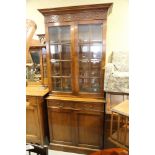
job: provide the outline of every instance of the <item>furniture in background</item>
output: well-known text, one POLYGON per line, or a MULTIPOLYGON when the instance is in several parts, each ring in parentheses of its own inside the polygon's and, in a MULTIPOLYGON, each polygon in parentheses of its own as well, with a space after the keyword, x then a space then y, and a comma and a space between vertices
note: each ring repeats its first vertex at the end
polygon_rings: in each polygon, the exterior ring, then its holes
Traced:
POLYGON ((47 115, 47 109, 44 98, 48 93, 49 89, 45 86, 45 81, 44 79, 45 75, 44 73, 46 70, 43 64, 43 62, 46 66, 46 52, 45 45, 40 43, 39 39, 32 39, 34 32, 36 28, 36 24, 32 21, 31 20, 27 20, 27 38, 26 42, 27 46, 26 69, 26 79, 27 83, 26 88, 26 141, 28 142, 37 143, 43 145, 47 140, 48 142, 48 133, 47 118, 46 113, 47 115))
POLYGON ((112 113, 111 117, 110 134, 109 140, 110 140, 120 147, 123 147, 127 149, 129 148, 129 105, 128 100, 126 100, 122 102, 115 106, 111 109, 112 113), (116 117, 117 119, 117 128, 115 129, 113 129, 113 118, 116 117))
POLYGON ((33 155, 31 154, 35 155, 33 154, 38 155, 48 155, 48 147, 46 146, 36 145, 38 144, 27 143, 26 146, 26 152, 29 153, 25 155, 33 155))
MULTIPOLYGON (((116 106, 120 103, 124 101, 129 99, 129 75, 128 60, 129 60, 128 56, 128 52, 124 51, 113 51, 109 57, 107 63, 103 69, 105 70, 104 84, 104 88, 106 99, 106 126, 106 137, 107 137, 111 136, 107 133, 110 133, 110 126, 111 122, 110 118, 112 113, 111 109, 116 106)), ((115 130, 117 127, 117 119, 115 116, 113 120, 113 126, 115 130)))
POLYGON ((30 86, 26 87, 26 142, 29 143, 37 143, 42 145, 46 143, 48 143, 48 136, 47 115, 47 111, 45 102, 44 98, 48 93, 48 88, 41 86, 30 86))
POLYGON ((50 148, 59 150, 77 152, 81 153, 92 152, 99 149, 103 149, 103 141, 104 135, 103 131, 104 121, 104 108, 105 102, 103 88, 103 74, 102 67, 105 63, 106 41, 106 24, 108 8, 110 7, 112 3, 108 3, 104 4, 90 5, 44 9, 38 9, 45 16, 45 22, 47 58, 48 81, 49 95, 46 99, 47 99, 50 142, 50 148))
POLYGON ((111 55, 111 57, 110 61, 106 64, 105 69, 104 89, 105 92, 110 92, 125 93, 129 93, 129 76, 128 59, 128 52, 118 51, 113 51, 111 55))
POLYGON ((30 20, 31 19, 26 19, 26 62, 28 59, 29 51, 28 53, 29 49, 32 39, 33 36, 37 27, 34 21, 30 20))

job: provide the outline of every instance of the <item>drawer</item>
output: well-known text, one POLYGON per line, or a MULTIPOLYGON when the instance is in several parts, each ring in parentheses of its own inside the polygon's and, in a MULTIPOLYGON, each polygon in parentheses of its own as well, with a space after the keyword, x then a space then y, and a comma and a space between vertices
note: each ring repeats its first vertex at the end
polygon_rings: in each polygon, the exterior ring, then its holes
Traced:
POLYGON ((90 103, 81 102, 83 103, 79 102, 76 102, 75 107, 76 109, 85 110, 98 111, 103 111, 104 109, 104 103, 94 103, 88 102, 90 103))
POLYGON ((66 101, 56 100, 48 100, 47 103, 48 107, 53 107, 66 108, 74 108, 75 106, 74 107, 74 102, 70 101, 66 101))
POLYGON ((37 104, 37 102, 36 97, 34 97, 26 96, 26 107, 31 106, 36 106, 37 104))

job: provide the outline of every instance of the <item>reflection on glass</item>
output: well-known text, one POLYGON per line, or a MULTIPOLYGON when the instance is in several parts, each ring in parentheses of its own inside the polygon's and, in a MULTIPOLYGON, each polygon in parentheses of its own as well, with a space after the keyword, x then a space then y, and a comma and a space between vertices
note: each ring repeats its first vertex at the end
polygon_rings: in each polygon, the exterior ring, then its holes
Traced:
POLYGON ((101 58, 102 54, 102 44, 94 44, 90 46, 90 57, 93 59, 101 58))
POLYGON ((99 92, 100 90, 100 78, 95 78, 97 79, 93 78, 90 80, 91 86, 90 91, 93 92, 99 92))
POLYGON ((91 33, 90 37, 91 35, 91 39, 89 40, 94 41, 102 41, 102 25, 100 24, 92 24, 94 25, 90 25, 91 33))
POLYGON ((85 59, 89 58, 89 46, 87 45, 80 45, 79 48, 80 49, 79 52, 79 58, 81 59, 85 59))
POLYGON ((60 34, 62 44, 64 42, 70 42, 70 26, 63 26, 59 27, 60 29, 60 34))
POLYGON ((53 60, 52 65, 52 75, 55 76, 60 76, 60 62, 55 61, 55 63, 53 60))
POLYGON ((79 25, 78 27, 79 41, 81 42, 85 42, 89 41, 89 25, 79 25))
POLYGON ((89 77, 89 65, 88 61, 79 61, 79 73, 81 77, 89 77))
POLYGON ((62 57, 62 60, 69 60, 70 58, 70 44, 66 45, 62 45, 62 55, 61 53, 62 57))
POLYGON ((61 85, 61 78, 52 78, 53 88, 54 91, 61 91, 62 90, 61 85))
POLYGON ((27 80, 33 82, 31 81, 36 82, 42 81, 41 80, 41 76, 40 61, 40 49, 30 49, 30 55, 31 59, 29 60, 32 61, 28 64, 26 64, 26 78, 27 80))
POLYGON ((34 64, 40 64, 40 52, 38 51, 30 51, 31 57, 32 59, 34 64))
POLYGON ((92 77, 100 77, 100 70, 101 64, 101 60, 91 60, 90 66, 91 70, 90 75, 92 77))
POLYGON ((90 79, 88 78, 80 78, 79 81, 80 89, 82 92, 86 92, 84 91, 89 92, 90 88, 89 83, 90 83, 90 79))
POLYGON ((71 74, 71 66, 70 61, 68 62, 61 62, 62 64, 62 75, 65 76, 70 76, 71 74))
POLYGON ((54 59, 60 59, 60 57, 61 45, 50 45, 51 58, 54 59))
POLYGON ((71 91, 71 79, 69 78, 62 78, 62 86, 64 91, 71 91))
POLYGON ((100 77, 100 73, 99 69, 92 69, 90 73, 90 76, 93 77, 100 77))
POLYGON ((50 27, 49 30, 49 35, 50 43, 59 43, 70 42, 70 26, 52 26, 54 27, 50 27))
POLYGON ((55 43, 56 42, 60 42, 60 39, 59 30, 60 32, 59 27, 52 26, 54 27, 50 27, 49 30, 49 36, 50 42, 55 43))
POLYGON ((94 68, 100 69, 101 61, 102 60, 91 60, 90 67, 91 65, 91 69, 96 69, 94 68))

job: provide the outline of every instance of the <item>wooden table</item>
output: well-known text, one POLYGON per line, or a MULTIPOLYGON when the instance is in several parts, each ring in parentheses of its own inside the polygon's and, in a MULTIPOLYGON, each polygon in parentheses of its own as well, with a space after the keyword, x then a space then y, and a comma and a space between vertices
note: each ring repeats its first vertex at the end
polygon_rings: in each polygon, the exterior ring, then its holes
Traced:
POLYGON ((130 101, 126 100, 124 101, 119 104, 115 106, 110 110, 112 111, 111 118, 110 132, 110 136, 109 140, 110 140, 116 144, 117 145, 121 147, 128 148, 129 144, 128 140, 129 132, 128 133, 129 127, 128 129, 129 125, 129 102, 130 101), (115 132, 113 132, 113 121, 114 115, 117 116, 117 128, 115 132))

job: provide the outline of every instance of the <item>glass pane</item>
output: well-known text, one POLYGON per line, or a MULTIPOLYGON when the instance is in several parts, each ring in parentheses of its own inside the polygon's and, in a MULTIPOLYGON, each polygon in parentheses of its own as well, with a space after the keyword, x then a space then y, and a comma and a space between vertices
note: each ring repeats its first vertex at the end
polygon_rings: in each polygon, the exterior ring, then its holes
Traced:
POLYGON ((90 47, 90 58, 95 59, 99 59, 97 58, 101 59, 102 55, 102 44, 92 44, 90 47))
POLYGON ((90 91, 93 92, 99 92, 100 90, 100 78, 95 78, 97 79, 93 78, 90 80, 91 86, 90 91))
POLYGON ((70 26, 61 26, 60 29, 60 33, 61 43, 68 42, 70 42, 70 26))
POLYGON ((41 80, 41 76, 40 61, 40 48, 39 50, 37 49, 31 49, 30 51, 29 49, 31 59, 31 63, 27 64, 26 65, 26 78, 27 80, 33 82, 31 81, 36 82, 42 81, 41 80))
POLYGON ((52 78, 53 88, 54 91, 61 91, 62 90, 61 85, 61 78, 52 78))
POLYGON ((69 78, 62 78, 62 86, 64 91, 71 91, 71 79, 69 78))
POLYGON ((52 65, 52 75, 55 76, 60 76, 61 75, 60 70, 60 62, 56 62, 55 60, 55 62, 53 61, 51 65, 52 65))
POLYGON ((86 61, 82 60, 84 61, 79 61, 79 73, 81 77, 89 77, 89 63, 90 62, 86 61))
POLYGON ((99 60, 91 60, 90 66, 91 70, 90 68, 91 72, 90 73, 91 77, 100 77, 100 71, 101 61, 99 60))
POLYGON ((62 42, 60 43, 66 42, 70 42, 70 26, 52 26, 54 27, 50 27, 49 30, 49 35, 50 43, 59 43, 62 42))
POLYGON ((90 75, 92 77, 100 77, 100 71, 97 69, 92 69, 90 75))
POLYGON ((90 26, 91 32, 91 39, 89 40, 94 41, 102 41, 102 25, 100 24, 94 24, 90 26))
POLYGON ((50 45, 51 58, 54 59, 60 59, 60 57, 61 45, 50 45))
POLYGON ((38 51, 35 50, 31 50, 33 51, 30 51, 31 57, 33 61, 34 64, 40 64, 40 51, 36 50, 38 51))
POLYGON ((89 83, 90 83, 90 79, 88 78, 81 78, 79 79, 80 91, 85 92, 89 92, 90 88, 89 83))
POLYGON ((61 62, 62 64, 62 76, 71 76, 71 65, 70 61, 68 62, 61 62))
POLYGON ((78 26, 79 40, 80 42, 84 42, 89 41, 89 25, 80 25, 78 26))
POLYGON ((89 46, 87 45, 80 45, 79 48, 79 58, 81 59, 85 59, 89 58, 89 46))
POLYGON ((70 44, 66 45, 62 45, 62 51, 61 56, 62 54, 62 60, 69 60, 70 58, 70 44))
POLYGON ((54 27, 50 27, 49 30, 49 35, 50 43, 56 43, 60 42, 60 39, 59 30, 60 32, 59 27, 52 26, 54 27))

